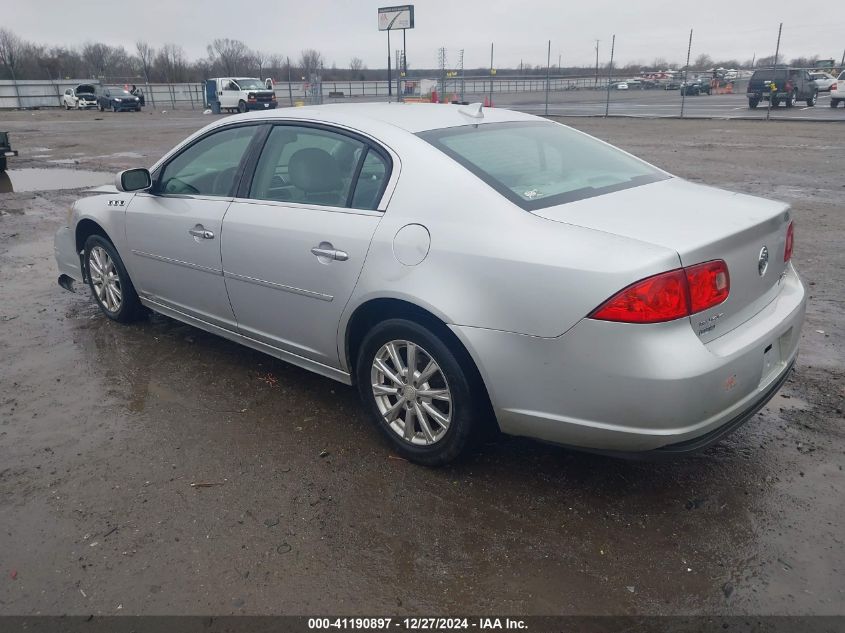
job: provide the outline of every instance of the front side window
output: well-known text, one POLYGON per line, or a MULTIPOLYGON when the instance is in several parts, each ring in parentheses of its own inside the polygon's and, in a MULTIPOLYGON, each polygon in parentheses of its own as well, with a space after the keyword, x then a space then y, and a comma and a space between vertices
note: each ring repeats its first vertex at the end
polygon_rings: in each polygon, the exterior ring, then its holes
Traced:
POLYGON ((322 129, 289 125, 278 125, 273 128, 267 140, 255 170, 249 193, 251 199, 300 203, 336 207, 375 208, 387 171, 384 160, 363 142, 345 135, 322 129))
POLYGON ((498 123, 464 126, 421 132, 419 136, 458 162, 504 196, 524 209, 533 210, 613 192, 667 179, 669 175, 615 148, 565 126, 546 121, 498 123))
POLYGON ((213 133, 190 146, 167 164, 162 171, 159 178, 158 193, 167 194, 225 196, 232 195, 235 175, 255 133, 256 126, 242 126, 223 130, 213 133))

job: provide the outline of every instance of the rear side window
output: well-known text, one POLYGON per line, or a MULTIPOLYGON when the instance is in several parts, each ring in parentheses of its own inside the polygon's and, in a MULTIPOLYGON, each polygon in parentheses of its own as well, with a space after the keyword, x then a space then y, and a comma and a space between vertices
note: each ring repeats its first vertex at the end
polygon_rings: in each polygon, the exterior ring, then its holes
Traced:
POLYGON ((464 126, 423 132, 418 135, 461 164, 507 198, 526 210, 533 210, 613 192, 669 178, 667 174, 592 137, 553 122, 515 122, 464 126))
POLYGON ((319 128, 289 125, 276 125, 270 133, 257 164, 249 192, 249 198, 335 207, 350 207, 362 209, 376 209, 389 170, 385 160, 364 142, 350 136, 319 128))

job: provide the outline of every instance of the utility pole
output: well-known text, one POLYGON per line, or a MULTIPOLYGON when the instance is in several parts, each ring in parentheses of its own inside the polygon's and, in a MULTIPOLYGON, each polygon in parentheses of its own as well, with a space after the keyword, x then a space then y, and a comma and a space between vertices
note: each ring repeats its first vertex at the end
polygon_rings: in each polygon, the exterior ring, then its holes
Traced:
POLYGON ((545 98, 545 115, 548 116, 549 89, 550 87, 550 60, 551 42, 549 39, 548 43, 547 58, 547 64, 545 98))
POLYGON ((843 52, 842 59, 840 64, 840 68, 841 70, 844 66, 845 68, 845 49, 843 52))
POLYGON ((680 117, 683 118, 684 114, 685 99, 686 93, 686 85, 688 77, 688 72, 690 60, 691 50, 691 46, 693 34, 693 30, 691 28, 690 32, 687 57, 686 62, 684 70, 684 80, 681 91, 682 100, 680 117))
POLYGON ((600 40, 596 38, 595 52, 596 51, 595 79, 594 87, 597 87, 598 82, 599 70, 599 48, 600 40))
POLYGON ((611 52, 608 75, 608 79, 606 101, 606 105, 605 118, 608 116, 609 112, 610 90, 611 92, 613 62, 615 47, 615 33, 612 37, 612 45, 611 52))
MULTIPOLYGON (((777 65, 779 53, 779 49, 782 31, 782 27, 783 23, 781 22, 779 25, 778 35, 776 47, 776 51, 774 59, 773 68, 777 69, 777 65)), ((772 104, 772 94, 770 94, 768 102, 767 114, 766 115, 766 120, 770 120, 770 116, 772 104)), ((776 84, 772 83, 773 87, 776 84)))
POLYGON ((494 64, 494 43, 491 43, 490 64, 490 82, 489 107, 492 107, 493 103, 493 86, 494 64))

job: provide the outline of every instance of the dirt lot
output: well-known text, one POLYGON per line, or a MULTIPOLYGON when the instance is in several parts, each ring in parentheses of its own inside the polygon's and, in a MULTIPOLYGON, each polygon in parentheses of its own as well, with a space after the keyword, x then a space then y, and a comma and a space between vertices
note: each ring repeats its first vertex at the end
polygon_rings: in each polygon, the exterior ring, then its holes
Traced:
MULTIPOLYGON (((843 614, 845 460, 842 415, 845 379, 844 146, 834 124, 576 119, 572 124, 697 182, 788 200, 798 221, 795 260, 811 295, 797 369, 776 400, 739 431, 705 453, 672 462, 624 462, 510 438, 488 444, 460 465, 432 471, 393 458, 360 408, 354 390, 160 316, 125 328, 103 318, 83 291, 71 295, 57 286, 51 239, 78 191, 0 192, 0 614, 234 613, 448 614, 453 613, 570 614, 843 614)), ((109 171, 148 164, 176 142, 211 119, 197 113, 115 114, 43 112, 0 113, 0 129, 9 130, 21 156, 10 167, 67 167, 109 171)))

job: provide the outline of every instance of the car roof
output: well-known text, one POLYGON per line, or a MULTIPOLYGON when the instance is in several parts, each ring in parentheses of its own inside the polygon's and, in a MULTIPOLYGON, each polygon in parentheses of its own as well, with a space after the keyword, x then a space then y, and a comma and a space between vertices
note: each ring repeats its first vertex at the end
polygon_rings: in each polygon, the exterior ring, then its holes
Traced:
POLYGON ((248 113, 235 116, 252 119, 297 119, 337 124, 376 134, 384 126, 398 128, 414 134, 428 130, 476 124, 521 121, 536 121, 544 119, 531 115, 499 108, 481 108, 482 118, 476 118, 466 113, 479 107, 448 104, 416 103, 392 102, 388 103, 336 104, 298 107, 248 113))

